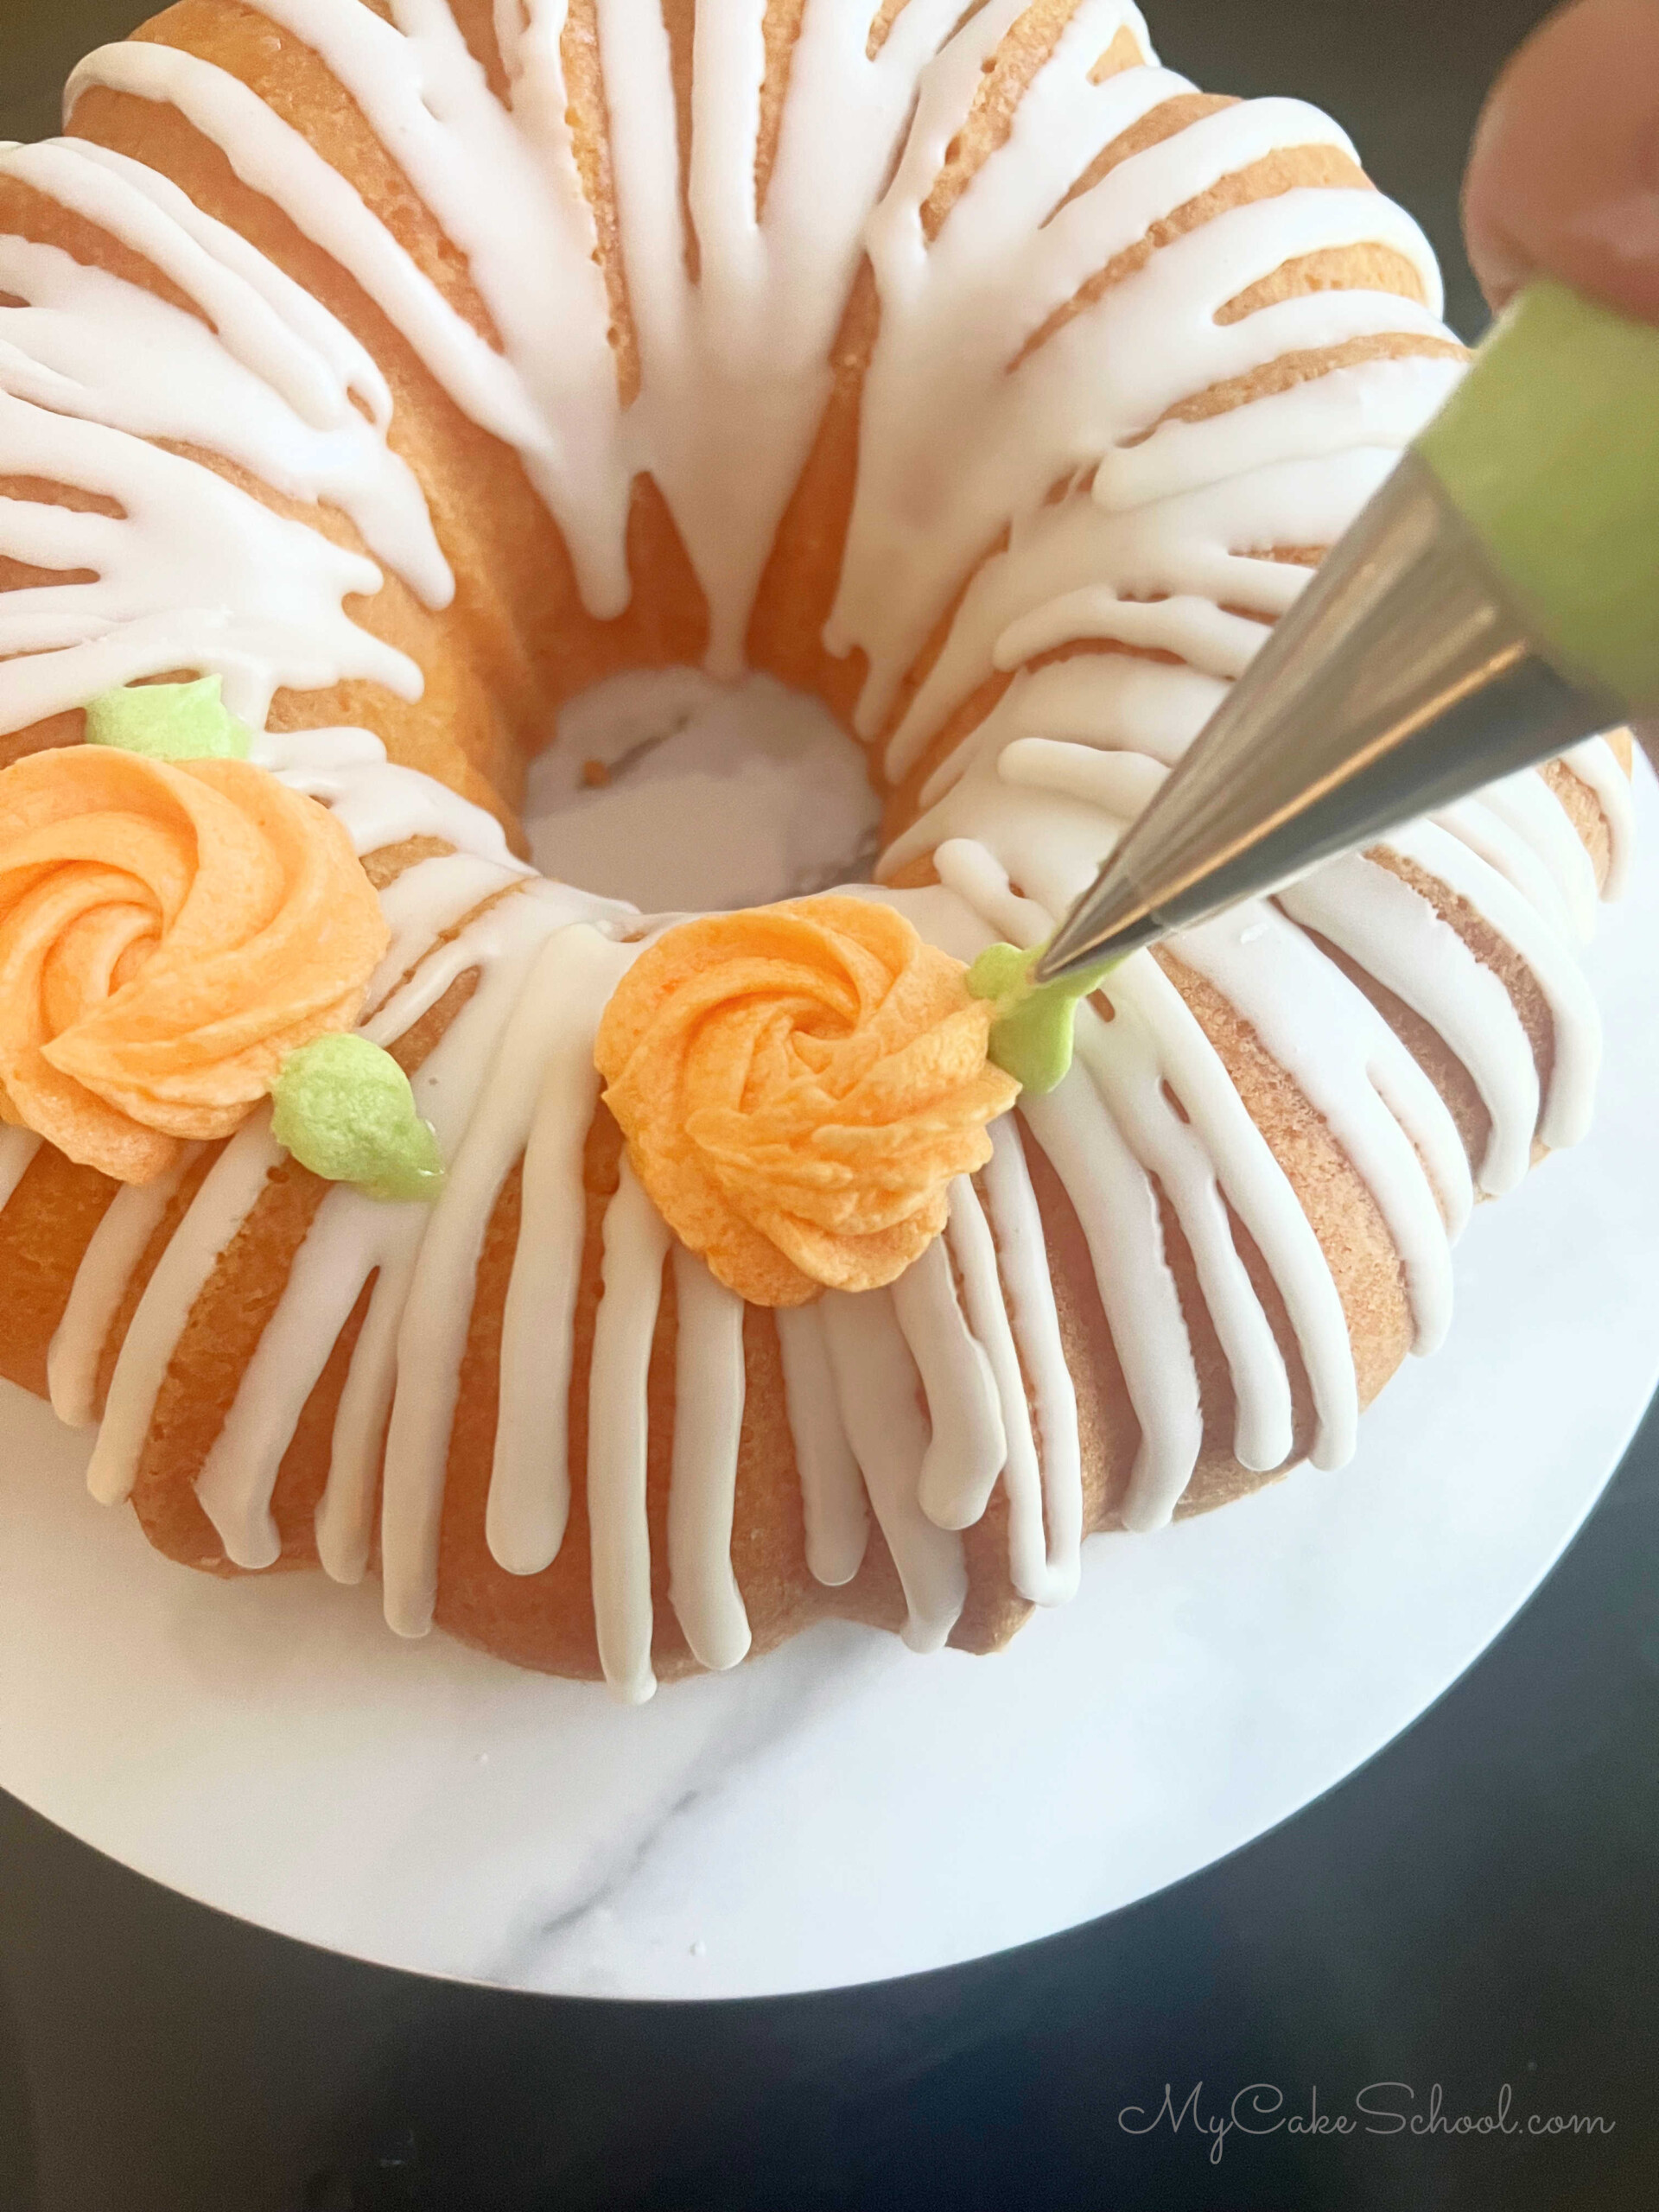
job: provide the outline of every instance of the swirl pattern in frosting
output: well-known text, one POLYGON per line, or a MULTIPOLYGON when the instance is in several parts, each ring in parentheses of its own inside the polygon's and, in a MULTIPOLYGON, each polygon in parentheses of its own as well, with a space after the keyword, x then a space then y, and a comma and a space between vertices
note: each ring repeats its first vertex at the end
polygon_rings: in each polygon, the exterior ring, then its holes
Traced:
POLYGON ((720 1280, 752 1303, 780 1307, 806 1304, 825 1287, 861 1291, 893 1281, 945 1227, 950 1182, 983 1166, 991 1151, 986 1125, 1013 1104, 1020 1086, 986 1058, 991 1007, 967 994, 962 964, 925 942, 905 917, 886 906, 847 896, 823 896, 686 923, 668 931, 632 965, 607 1006, 595 1040, 595 1058, 637 1175, 670 1225, 720 1280))
POLYGON ((41 1135, 72 1159, 126 1183, 146 1183, 168 1171, 183 1142, 228 1136, 270 1088, 286 1053, 323 1033, 353 1027, 390 937, 376 894, 344 830, 325 808, 257 767, 227 759, 173 765, 105 747, 82 747, 29 755, 0 773, 0 1114, 41 1135))

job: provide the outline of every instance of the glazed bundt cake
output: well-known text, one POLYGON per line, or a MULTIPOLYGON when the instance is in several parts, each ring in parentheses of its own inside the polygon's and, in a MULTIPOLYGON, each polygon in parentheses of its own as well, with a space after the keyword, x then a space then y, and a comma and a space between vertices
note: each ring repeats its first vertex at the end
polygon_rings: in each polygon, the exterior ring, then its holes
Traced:
MULTIPOLYGON (((175 1090, 131 1177, 53 1135, 0 1075, 0 1372, 98 1433, 91 1481, 172 1559, 213 1573, 318 1566, 346 1582, 378 1570, 395 1628, 442 1627, 513 1662, 647 1694, 656 1676, 730 1665, 830 1613, 980 1651, 1077 1586, 1081 1537, 1219 1506, 1301 1461, 1341 1465, 1363 1404, 1448 1324, 1451 1246, 1471 1206, 1586 1126, 1598 1027, 1573 953, 1629 846, 1627 765, 1601 740, 1115 970, 1079 1016, 1072 1072, 993 1123, 984 1166, 950 1176, 938 1234, 889 1281, 755 1304, 670 1230, 601 1095, 595 1035, 663 925, 530 871, 514 855, 524 770, 564 701, 612 672, 685 663, 762 671, 819 696, 863 747, 887 810, 879 880, 828 904, 853 938, 871 901, 955 958, 1042 940, 1460 371, 1425 239, 1367 181, 1341 130, 1300 102, 1214 98, 1162 67, 1122 0, 185 0, 75 72, 62 139, 0 153, 0 836, 35 834, 35 755, 83 745, 87 706, 116 689, 216 677, 263 770, 331 810, 379 896, 360 1030, 405 1070, 448 1167, 436 1202, 391 1202, 302 1166, 258 1106, 230 1133, 175 1090)), ((50 1027, 67 982, 115 1007, 206 857, 100 796, 73 913, 120 907, 98 943, 39 950, 49 870, 31 861, 32 968, 0 923, 0 988, 50 1027)))

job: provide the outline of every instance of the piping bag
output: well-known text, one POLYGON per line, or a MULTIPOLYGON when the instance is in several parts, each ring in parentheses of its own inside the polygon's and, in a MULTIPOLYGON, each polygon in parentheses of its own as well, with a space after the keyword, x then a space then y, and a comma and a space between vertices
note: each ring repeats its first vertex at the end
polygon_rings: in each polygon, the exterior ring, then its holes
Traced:
POLYGON ((1115 962, 1243 898, 1267 894, 1334 856, 1633 716, 1659 712, 1659 333, 1546 280, 1523 290, 1484 343, 1454 394, 1339 543, 1030 969, 1029 982, 1074 999, 1115 962))

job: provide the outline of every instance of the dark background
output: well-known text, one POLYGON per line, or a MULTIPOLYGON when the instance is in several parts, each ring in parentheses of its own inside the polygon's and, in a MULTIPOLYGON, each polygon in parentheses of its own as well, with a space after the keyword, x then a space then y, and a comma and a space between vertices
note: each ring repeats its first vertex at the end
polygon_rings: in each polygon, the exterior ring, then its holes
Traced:
MULTIPOLYGON (((124 1872, 0 1796, 0 2212, 590 2212, 590 2208, 1087 2207, 1285 2212, 1338 2205, 1370 2212, 1648 2207, 1659 2201, 1653 1973, 1659 1946, 1658 1415, 1565 1563, 1495 1649, 1414 1730, 1335 1794, 1219 1867, 1106 1923, 969 1967, 854 1993, 765 2003, 666 2007, 510 1998, 360 1967, 220 1918, 124 1872), (1166 2082, 1213 2115, 1251 2083, 1274 2084, 1285 2114, 1348 2113, 1369 2083, 1424 2126, 1440 2084, 1442 2129, 1386 2136, 1230 2135, 1212 2164, 1208 2137, 1125 2132, 1123 2107, 1158 2107, 1166 2082), (1507 2083, 1520 2134, 1450 2137, 1444 2120, 1494 2113, 1507 2083), (1525 2116, 1577 2113, 1612 2123, 1600 2137, 1532 2138, 1525 2116)), ((1448 269, 1452 321, 1472 336, 1483 315, 1457 241, 1457 177, 1482 95, 1503 56, 1543 10, 1512 0, 1151 0, 1164 57, 1217 90, 1299 93, 1332 111, 1355 132, 1376 180, 1423 219, 1448 269)), ((0 137, 49 132, 67 67, 143 12, 118 0, 0 0, 0 137)))

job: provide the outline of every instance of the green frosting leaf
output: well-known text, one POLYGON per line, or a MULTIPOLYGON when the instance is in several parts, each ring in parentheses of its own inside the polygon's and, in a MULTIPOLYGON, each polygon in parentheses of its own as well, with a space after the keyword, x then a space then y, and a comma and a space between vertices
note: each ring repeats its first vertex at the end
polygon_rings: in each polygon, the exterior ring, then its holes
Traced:
POLYGON ((273 1090, 272 1133, 301 1164, 328 1180, 353 1183, 372 1198, 396 1202, 435 1200, 442 1185, 444 1168, 435 1131, 417 1113, 409 1079, 390 1054, 359 1034, 331 1033, 287 1055, 273 1090))
POLYGON ((1076 1009, 1115 963, 1106 962, 1049 984, 1038 986, 1031 982, 1031 970, 1042 948, 1028 951, 1001 943, 983 951, 969 968, 965 985, 972 996, 996 1002, 988 1048, 988 1058, 1035 1096, 1049 1093, 1063 1080, 1071 1065, 1076 1009))
POLYGON ((124 686, 107 690, 91 701, 85 710, 86 742, 111 747, 152 759, 177 763, 207 759, 248 759, 251 732, 223 705, 221 677, 214 675, 186 683, 124 686))

